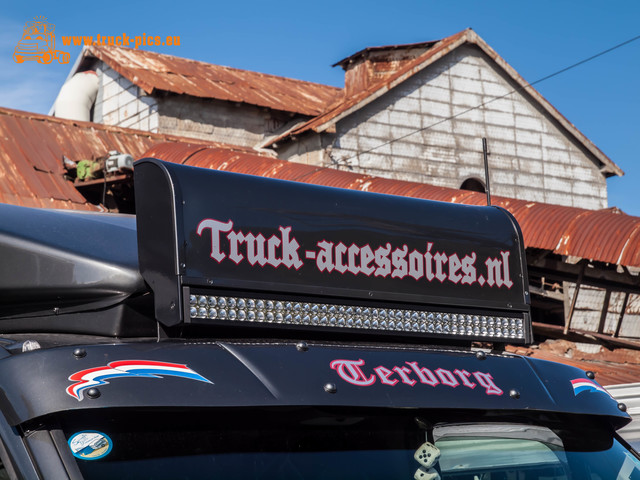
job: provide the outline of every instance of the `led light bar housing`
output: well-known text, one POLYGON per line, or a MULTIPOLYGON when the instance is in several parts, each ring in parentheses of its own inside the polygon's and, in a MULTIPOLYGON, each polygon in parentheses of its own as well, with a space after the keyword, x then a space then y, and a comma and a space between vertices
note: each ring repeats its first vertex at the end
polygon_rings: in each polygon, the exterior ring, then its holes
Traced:
POLYGON ((497 207, 466 206, 296 183, 178 165, 147 158, 136 163, 134 170, 139 263, 142 275, 154 292, 156 317, 163 325, 201 324, 243 327, 260 324, 265 328, 283 328, 304 330, 390 332, 403 336, 434 337, 526 343, 531 340, 528 287, 521 231, 511 214, 497 207))
POLYGON ((370 307, 321 303, 226 296, 198 295, 190 294, 189 299, 189 322, 205 324, 209 321, 250 324, 282 325, 369 330, 392 332, 403 332, 413 334, 472 337, 480 340, 521 341, 525 340, 524 318, 501 316, 460 314, 410 309, 370 307))

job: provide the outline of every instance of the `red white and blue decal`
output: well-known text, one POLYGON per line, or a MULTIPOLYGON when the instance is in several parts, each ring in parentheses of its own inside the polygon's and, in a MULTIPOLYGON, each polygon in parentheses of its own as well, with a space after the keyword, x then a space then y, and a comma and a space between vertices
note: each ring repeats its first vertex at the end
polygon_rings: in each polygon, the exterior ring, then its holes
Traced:
POLYGON ((183 364, 179 364, 163 362, 143 360, 122 360, 110 362, 107 366, 96 367, 84 370, 75 373, 70 376, 68 380, 76 382, 65 389, 67 394, 75 398, 80 402, 83 398, 83 392, 88 389, 94 387, 108 384, 107 380, 124 377, 147 378, 162 378, 165 376, 172 376, 214 384, 210 381, 183 364))
POLYGON ((602 387, 596 383, 591 380, 584 378, 577 379, 571 380, 575 396, 585 391, 590 392, 600 392, 610 396, 610 394, 602 387))

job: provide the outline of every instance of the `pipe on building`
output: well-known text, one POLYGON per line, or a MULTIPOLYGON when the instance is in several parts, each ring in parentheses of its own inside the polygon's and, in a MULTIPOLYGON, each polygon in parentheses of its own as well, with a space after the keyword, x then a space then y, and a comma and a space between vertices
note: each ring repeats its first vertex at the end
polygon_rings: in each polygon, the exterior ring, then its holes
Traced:
POLYGON ((53 115, 57 117, 82 121, 91 121, 91 109, 95 102, 98 93, 99 85, 99 80, 96 72, 92 70, 77 73, 63 85, 54 104, 54 110, 53 115))

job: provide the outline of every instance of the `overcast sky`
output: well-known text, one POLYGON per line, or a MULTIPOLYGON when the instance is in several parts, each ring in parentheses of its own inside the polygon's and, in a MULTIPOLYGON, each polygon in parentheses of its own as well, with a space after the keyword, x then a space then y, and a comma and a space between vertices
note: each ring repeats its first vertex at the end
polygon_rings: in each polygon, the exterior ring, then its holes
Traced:
MULTIPOLYGON (((333 63, 367 46, 409 43, 438 39, 471 27, 528 81, 532 82, 625 41, 640 35, 640 2, 633 0, 592 1, 538 0, 534 2, 485 0, 341 1, 232 2, 226 1, 82 2, 22 1, 9 3, 4 0, 0 15, 0 106, 47 114, 81 47, 61 47, 62 35, 143 35, 180 35, 181 46, 145 48, 182 57, 338 86, 343 86, 343 72, 339 67, 331 68, 333 63), (12 58, 13 50, 22 33, 24 23, 40 15, 55 25, 58 47, 71 53, 71 63, 43 65, 32 62, 17 65, 12 58)), ((639 40, 535 86, 539 91, 613 161, 625 171, 625 177, 608 179, 610 206, 617 206, 627 213, 640 216, 640 203, 637 192, 640 188, 640 44, 639 40)))

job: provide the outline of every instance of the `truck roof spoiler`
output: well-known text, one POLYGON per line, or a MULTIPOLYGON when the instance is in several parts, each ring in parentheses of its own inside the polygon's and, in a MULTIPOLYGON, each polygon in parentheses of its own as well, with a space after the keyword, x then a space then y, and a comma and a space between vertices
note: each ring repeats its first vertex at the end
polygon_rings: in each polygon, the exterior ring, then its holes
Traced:
POLYGON ((388 335, 525 343, 531 340, 528 285, 522 235, 515 219, 502 208, 461 205, 319 186, 179 165, 154 159, 138 160, 134 170, 140 267, 142 275, 155 293, 155 316, 165 326, 188 324, 332 331, 367 332, 388 335))

